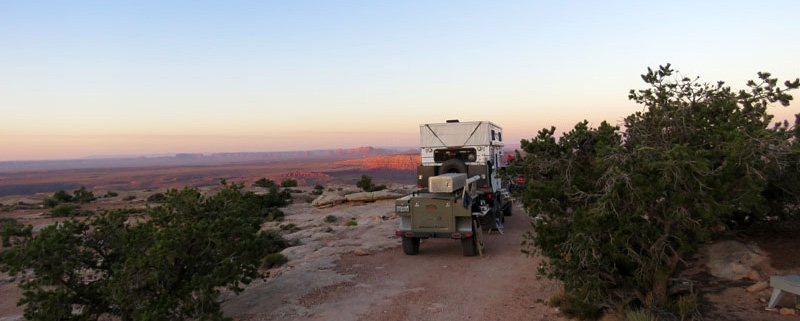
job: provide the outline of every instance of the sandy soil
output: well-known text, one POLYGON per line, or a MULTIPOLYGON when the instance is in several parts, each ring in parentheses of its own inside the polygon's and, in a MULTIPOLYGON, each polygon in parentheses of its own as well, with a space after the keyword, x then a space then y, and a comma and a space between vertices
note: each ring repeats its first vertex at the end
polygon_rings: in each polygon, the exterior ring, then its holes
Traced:
MULTIPOLYGON (((369 205, 359 206, 345 205, 332 209, 357 217, 359 225, 343 232, 314 253, 323 252, 330 253, 291 261, 293 266, 281 271, 281 276, 259 284, 254 284, 238 297, 229 297, 224 306, 227 315, 245 320, 531 320, 559 320, 558 312, 540 303, 559 289, 553 281, 537 280, 535 268, 540 259, 527 257, 519 251, 522 233, 528 229, 528 218, 518 211, 506 221, 505 236, 494 232, 485 238, 486 252, 484 257, 463 257, 459 241, 447 239, 431 239, 422 241, 420 252, 417 256, 406 256, 400 248, 400 239, 392 234, 398 223, 395 219, 374 218, 392 215, 393 201, 384 201, 369 205), (354 255, 354 250, 362 250, 372 254, 364 256, 354 255)), ((286 222, 295 221, 296 217, 289 215, 286 222)))

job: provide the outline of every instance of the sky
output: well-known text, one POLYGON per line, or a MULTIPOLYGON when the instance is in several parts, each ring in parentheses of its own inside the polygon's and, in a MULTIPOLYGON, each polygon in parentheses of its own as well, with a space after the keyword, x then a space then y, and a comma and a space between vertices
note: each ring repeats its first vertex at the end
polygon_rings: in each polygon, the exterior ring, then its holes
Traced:
MULTIPOLYGON (((605 120, 618 125, 625 116, 643 108, 627 99, 629 90, 646 88, 640 77, 648 68, 669 63, 682 74, 713 83, 721 79, 737 90, 760 71, 768 71, 781 80, 800 78, 799 1, 252 1, 68 1, 0 0, 0 161, 77 158, 95 155, 153 155, 157 154, 299 150, 377 146, 417 146, 420 124, 456 119, 464 121, 489 120, 503 127, 506 143, 535 136, 539 129, 556 125, 558 132, 567 131, 583 118, 596 125, 605 120)), ((796 103, 787 108, 776 106, 771 110, 779 120, 800 112, 796 103)))

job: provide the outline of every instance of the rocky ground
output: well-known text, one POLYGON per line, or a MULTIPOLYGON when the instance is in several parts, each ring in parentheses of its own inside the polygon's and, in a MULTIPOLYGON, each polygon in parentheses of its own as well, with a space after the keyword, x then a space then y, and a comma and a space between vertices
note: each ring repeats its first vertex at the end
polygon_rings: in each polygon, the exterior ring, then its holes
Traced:
MULTIPOLYGON (((458 241, 446 239, 423 240, 419 255, 406 256, 400 248, 400 239, 393 234, 398 223, 393 214, 393 200, 357 201, 328 196, 336 201, 317 207, 310 205, 315 198, 307 187, 303 192, 294 194, 294 203, 283 210, 286 215, 283 221, 266 223, 264 228, 280 229, 280 225, 294 224, 298 229, 281 233, 296 244, 282 252, 290 260, 284 266, 267 271, 270 277, 252 282, 241 294, 224 293, 222 298, 225 315, 241 320, 558 320, 565 318, 556 310, 543 303, 561 288, 556 282, 537 278, 536 267, 542 258, 526 256, 519 251, 522 234, 530 229, 529 219, 518 207, 507 220, 504 236, 494 232, 486 237, 486 252, 484 257, 463 257, 458 241)), ((720 249, 707 248, 690 261, 691 266, 682 277, 689 279, 699 296, 700 308, 706 320, 798 320, 797 316, 779 314, 781 310, 765 311, 771 288, 762 284, 772 275, 800 274, 800 236, 790 233, 766 233, 728 238, 731 243, 720 249), (715 270, 714 266, 722 267, 723 273, 715 270)), ((0 274, 0 321, 20 320, 22 310, 14 304, 22 294, 10 278, 0 274)), ((87 209, 146 207, 145 199, 156 191, 137 191, 99 200, 83 207, 87 209)), ((0 213, 0 218, 11 217, 40 228, 58 220, 47 217, 45 209, 27 208, 0 213)), ((21 202, 35 204, 46 196, 0 197, 0 202, 7 205, 21 202)), ((788 296, 779 303, 786 313, 796 312, 792 296, 788 296)), ((410 186, 391 186, 394 192, 402 194, 411 190, 410 186)), ((341 191, 325 194, 352 194, 354 188, 342 187, 341 191)), ((204 192, 214 193, 213 187, 204 192)))

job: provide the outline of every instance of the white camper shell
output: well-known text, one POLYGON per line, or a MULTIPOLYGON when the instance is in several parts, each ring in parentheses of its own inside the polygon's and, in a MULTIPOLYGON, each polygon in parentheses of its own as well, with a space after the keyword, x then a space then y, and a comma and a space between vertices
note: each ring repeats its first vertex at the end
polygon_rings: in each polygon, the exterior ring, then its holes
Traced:
POLYGON ((506 160, 503 156, 504 144, 502 138, 502 127, 488 121, 478 121, 466 122, 451 121, 444 123, 420 124, 421 166, 440 166, 442 162, 437 162, 435 155, 436 150, 474 148, 476 152, 474 159, 464 160, 465 165, 492 165, 492 186, 501 187, 500 179, 496 174, 498 168, 506 166, 506 160))

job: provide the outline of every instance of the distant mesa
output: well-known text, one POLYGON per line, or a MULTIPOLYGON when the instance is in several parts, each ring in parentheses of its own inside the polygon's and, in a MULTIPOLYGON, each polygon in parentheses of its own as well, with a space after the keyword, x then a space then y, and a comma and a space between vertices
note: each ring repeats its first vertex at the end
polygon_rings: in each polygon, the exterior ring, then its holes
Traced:
POLYGON ((354 165, 363 170, 382 169, 404 170, 413 171, 417 169, 421 162, 419 154, 410 155, 409 153, 405 155, 387 155, 355 159, 336 162, 336 164, 345 165, 354 165))
POLYGON ((285 178, 331 178, 328 174, 316 172, 310 172, 299 170, 293 170, 286 173, 280 175, 280 177, 285 178))

